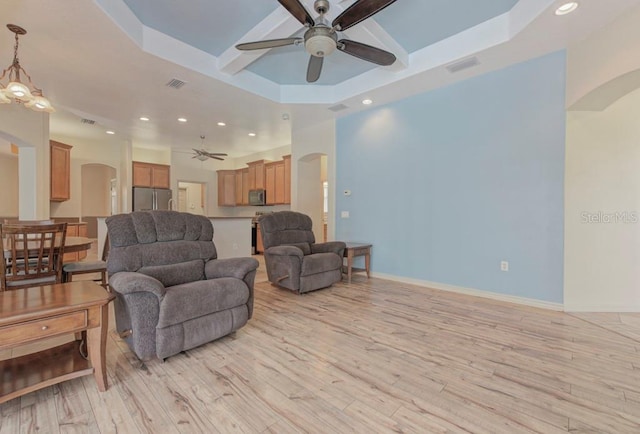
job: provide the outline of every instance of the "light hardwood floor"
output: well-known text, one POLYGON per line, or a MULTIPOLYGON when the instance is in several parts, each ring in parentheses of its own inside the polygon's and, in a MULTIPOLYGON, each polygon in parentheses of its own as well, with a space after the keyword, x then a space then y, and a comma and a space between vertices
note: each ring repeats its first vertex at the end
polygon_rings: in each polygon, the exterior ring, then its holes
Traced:
POLYGON ((254 316, 245 327, 228 337, 162 361, 139 362, 113 331, 110 335, 107 352, 109 390, 100 394, 91 376, 69 381, 0 405, 0 433, 36 432, 127 433, 213 433, 222 432, 271 433, 315 432, 320 433, 434 432, 512 433, 531 432, 640 433, 640 314, 566 314, 443 292, 356 275, 351 285, 342 284, 301 296, 270 286, 262 270, 257 279, 254 316))

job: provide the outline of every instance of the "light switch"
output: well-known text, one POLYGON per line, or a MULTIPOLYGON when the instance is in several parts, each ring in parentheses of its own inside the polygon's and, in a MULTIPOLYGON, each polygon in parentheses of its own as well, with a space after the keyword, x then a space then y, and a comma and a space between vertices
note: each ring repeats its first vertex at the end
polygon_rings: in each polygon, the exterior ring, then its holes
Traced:
POLYGON ((349 211, 341 211, 341 218, 349 218, 350 214, 349 216, 349 211))

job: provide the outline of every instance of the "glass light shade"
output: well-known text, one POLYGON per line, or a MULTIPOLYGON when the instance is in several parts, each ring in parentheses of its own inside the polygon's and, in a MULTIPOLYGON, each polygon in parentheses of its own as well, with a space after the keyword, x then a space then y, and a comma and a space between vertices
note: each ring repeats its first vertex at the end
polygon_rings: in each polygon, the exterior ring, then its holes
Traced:
POLYGON ((197 158, 196 159, 200 160, 201 161, 205 161, 209 158, 207 156, 203 155, 199 155, 195 157, 197 158))
POLYGON ((35 111, 42 111, 46 112, 51 113, 55 111, 48 99, 42 96, 35 96, 32 100, 26 103, 25 106, 35 111))
POLYGON ((10 82, 7 86, 5 90, 5 95, 10 97, 19 99, 23 101, 30 101, 34 98, 28 87, 20 82, 10 82))
POLYGON ((0 89, 0 104, 9 103, 11 102, 11 99, 5 95, 5 93, 4 89, 0 89))

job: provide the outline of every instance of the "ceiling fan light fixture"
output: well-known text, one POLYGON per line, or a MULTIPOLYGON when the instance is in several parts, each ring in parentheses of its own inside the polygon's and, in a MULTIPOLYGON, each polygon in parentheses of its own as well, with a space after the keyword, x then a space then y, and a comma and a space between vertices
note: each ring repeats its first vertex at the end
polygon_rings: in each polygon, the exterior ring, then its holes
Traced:
POLYGON ((207 155, 199 154, 201 155, 197 155, 195 158, 202 162, 206 161, 209 157, 205 156, 207 155))
POLYGON ((318 57, 324 57, 333 53, 336 48, 337 37, 335 32, 330 28, 323 26, 319 26, 308 29, 305 35, 305 49, 310 55, 318 57))

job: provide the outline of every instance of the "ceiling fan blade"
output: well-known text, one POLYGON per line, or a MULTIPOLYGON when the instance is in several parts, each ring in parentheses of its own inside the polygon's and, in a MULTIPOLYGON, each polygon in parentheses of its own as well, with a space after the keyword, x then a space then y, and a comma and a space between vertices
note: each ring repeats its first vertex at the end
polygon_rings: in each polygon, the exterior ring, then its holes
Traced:
POLYGON ((210 158, 222 161, 224 161, 224 159, 216 156, 210 156, 210 158))
POLYGON ((235 47, 240 50, 252 50, 265 49, 285 46, 292 45, 299 42, 303 42, 303 38, 282 38, 280 39, 275 39, 259 41, 237 44, 235 47))
POLYGON ((375 14, 395 2, 397 0, 358 0, 340 14, 332 23, 332 26, 341 32, 353 26, 375 14))
POLYGON ((309 60, 307 72, 307 82, 311 83, 316 82, 319 78, 321 73, 323 62, 324 57, 320 57, 311 55, 309 60))
POLYGON ((337 46, 338 49, 346 53, 364 60, 384 66, 388 66, 394 63, 396 59, 395 55, 389 52, 363 43, 347 40, 339 40, 337 46))
POLYGON ((309 13, 300 2, 299 0, 278 0, 279 3, 293 16, 301 23, 304 25, 312 26, 316 23, 309 13))

